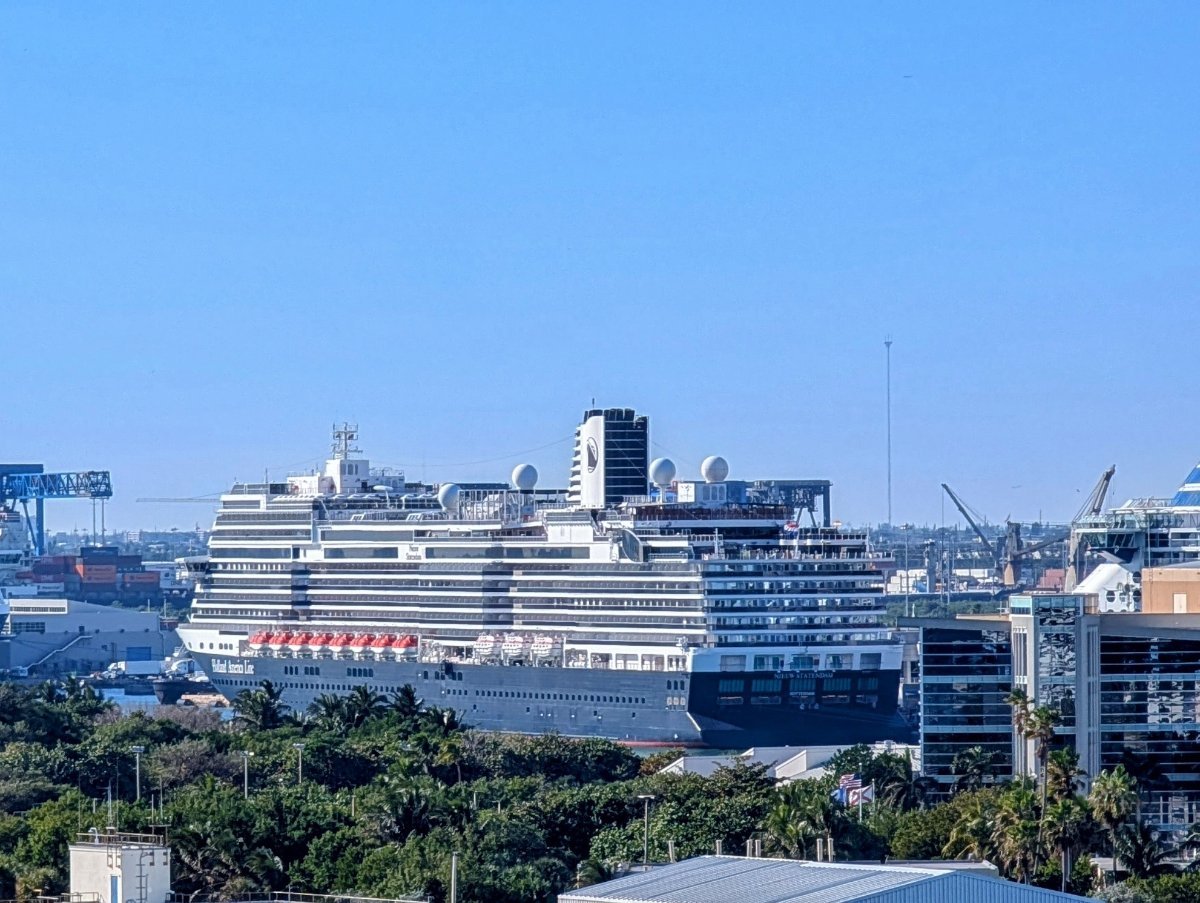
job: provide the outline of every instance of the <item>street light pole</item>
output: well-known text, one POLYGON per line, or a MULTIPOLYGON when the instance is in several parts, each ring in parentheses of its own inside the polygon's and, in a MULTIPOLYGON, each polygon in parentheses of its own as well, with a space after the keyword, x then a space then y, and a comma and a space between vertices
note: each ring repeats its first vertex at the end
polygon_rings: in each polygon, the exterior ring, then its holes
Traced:
POLYGON ((302 784, 303 780, 303 751, 305 747, 305 744, 301 742, 297 742, 292 744, 298 753, 298 785, 302 784))
POLYGON ((649 816, 649 805, 656 797, 650 794, 641 794, 638 798, 644 801, 644 826, 643 849, 643 868, 648 868, 648 838, 649 816))
POLYGON ((144 746, 139 745, 131 747, 131 751, 135 754, 135 797, 137 802, 140 802, 140 761, 141 755, 145 750, 144 746))
POLYGON ((249 799, 249 760, 254 755, 254 751, 243 750, 241 754, 243 758, 244 766, 244 799, 249 799))

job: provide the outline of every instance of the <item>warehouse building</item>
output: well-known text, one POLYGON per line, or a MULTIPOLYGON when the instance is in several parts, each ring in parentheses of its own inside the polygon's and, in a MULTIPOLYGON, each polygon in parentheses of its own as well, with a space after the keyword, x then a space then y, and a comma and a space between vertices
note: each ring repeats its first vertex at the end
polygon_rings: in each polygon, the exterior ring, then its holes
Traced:
POLYGON ((1085 898, 987 877, 969 869, 955 868, 963 863, 947 862, 945 868, 886 865, 872 865, 718 856, 706 856, 658 867, 559 895, 559 903, 952 903, 1067 903, 1085 898))

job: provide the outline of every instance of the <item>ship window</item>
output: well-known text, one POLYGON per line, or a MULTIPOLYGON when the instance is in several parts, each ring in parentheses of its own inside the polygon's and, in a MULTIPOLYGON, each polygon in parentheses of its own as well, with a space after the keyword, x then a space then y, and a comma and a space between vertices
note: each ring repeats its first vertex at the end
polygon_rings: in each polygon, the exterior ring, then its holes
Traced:
POLYGON ((726 694, 741 693, 744 688, 744 682, 739 679, 724 679, 719 681, 719 693, 726 694))
POLYGON ((723 655, 720 659, 720 671, 744 671, 746 664, 746 656, 742 655, 723 655))

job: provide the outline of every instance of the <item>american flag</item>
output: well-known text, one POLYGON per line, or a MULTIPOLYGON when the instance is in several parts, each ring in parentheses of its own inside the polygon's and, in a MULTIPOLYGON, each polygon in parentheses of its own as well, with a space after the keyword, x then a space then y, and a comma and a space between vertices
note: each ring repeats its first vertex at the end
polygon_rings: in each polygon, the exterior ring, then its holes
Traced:
POLYGON ((860 774, 844 774, 839 779, 839 790, 848 792, 861 789, 863 785, 860 774))

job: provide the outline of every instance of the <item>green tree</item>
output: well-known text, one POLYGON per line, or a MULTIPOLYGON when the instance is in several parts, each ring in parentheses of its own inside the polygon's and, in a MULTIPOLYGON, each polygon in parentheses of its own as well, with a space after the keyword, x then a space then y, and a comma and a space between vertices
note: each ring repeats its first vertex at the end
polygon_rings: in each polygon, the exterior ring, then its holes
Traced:
POLYGON ((1114 852, 1132 875, 1139 878, 1145 878, 1172 870, 1170 865, 1166 862, 1169 852, 1163 843, 1159 832, 1143 822, 1125 823, 1117 831, 1114 846, 1114 852))
POLYGON ((388 702, 387 697, 370 689, 364 685, 359 685, 354 687, 344 699, 344 706, 345 716, 349 725, 353 728, 359 727, 381 716, 388 709, 388 702))
POLYGON ((956 791, 972 791, 981 789, 991 776, 1001 757, 998 752, 986 750, 981 746, 974 746, 956 753, 951 762, 951 771, 957 778, 955 784, 956 791))
POLYGON ((237 694, 233 702, 236 722, 259 731, 266 731, 281 727, 285 722, 289 707, 282 702, 282 690, 278 688, 269 680, 263 680, 258 688, 244 690, 237 694))
POLYGON ((1123 765, 1117 765, 1114 769, 1102 771, 1094 780, 1088 798, 1093 815, 1106 829, 1114 851, 1114 859, 1118 858, 1117 845, 1117 836, 1120 828, 1138 808, 1139 801, 1135 783, 1126 771, 1123 765))
POLYGON ((1046 809, 1042 818, 1045 840, 1058 854, 1061 870, 1061 891, 1067 892, 1073 864, 1076 856, 1095 835, 1097 827, 1087 803, 1082 797, 1071 796, 1057 799, 1046 809))

